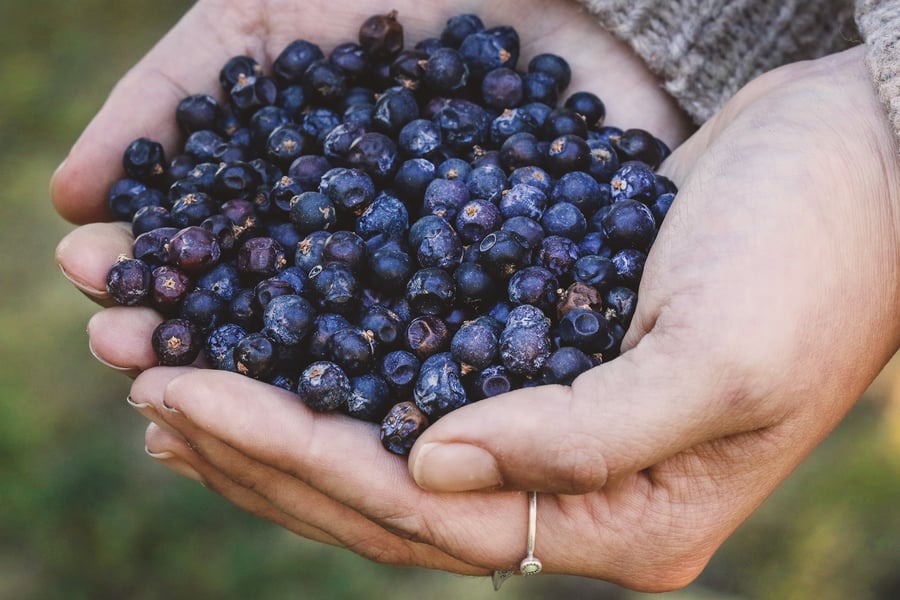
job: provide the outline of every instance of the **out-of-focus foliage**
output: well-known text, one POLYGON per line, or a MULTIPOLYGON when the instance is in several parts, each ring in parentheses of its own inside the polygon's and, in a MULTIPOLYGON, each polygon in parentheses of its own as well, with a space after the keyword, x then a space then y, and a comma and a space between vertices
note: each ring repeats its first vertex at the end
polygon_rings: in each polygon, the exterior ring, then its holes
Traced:
MULTIPOLYGON (((349 553, 305 541, 236 510, 214 494, 161 468, 143 454, 143 420, 124 403, 129 381, 91 360, 84 331, 94 306, 63 281, 52 260, 54 244, 71 228, 52 212, 46 190, 50 173, 119 78, 191 4, 182 0, 83 0, 78 2, 6 0, 0 4, 0 78, 4 83, 0 98, 0 364, 0 598, 32 599, 279 598, 353 599, 362 598, 643 598, 599 582, 552 576, 509 581, 498 596, 486 580, 375 565, 349 553)), ((721 550, 697 583, 670 598, 893 598, 900 594, 900 457, 900 397, 895 368, 880 381, 841 426, 721 550)))

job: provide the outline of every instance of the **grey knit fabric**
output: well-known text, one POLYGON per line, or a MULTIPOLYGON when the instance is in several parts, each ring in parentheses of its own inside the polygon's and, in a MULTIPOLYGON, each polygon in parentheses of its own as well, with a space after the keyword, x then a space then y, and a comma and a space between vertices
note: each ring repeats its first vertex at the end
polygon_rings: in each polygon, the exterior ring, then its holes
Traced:
POLYGON ((862 0, 856 3, 856 21, 867 45, 867 64, 876 84, 881 101, 884 106, 895 132, 895 139, 900 149, 900 0, 862 0))
MULTIPOLYGON (((627 42, 654 72, 662 78, 664 87, 696 122, 703 122, 711 116, 749 80, 774 67, 797 60, 818 57, 844 49, 860 41, 853 19, 854 9, 852 0, 578 0, 613 34, 627 42)), ((878 18, 875 14, 877 5, 898 4, 894 2, 867 2, 865 23, 878 18)))

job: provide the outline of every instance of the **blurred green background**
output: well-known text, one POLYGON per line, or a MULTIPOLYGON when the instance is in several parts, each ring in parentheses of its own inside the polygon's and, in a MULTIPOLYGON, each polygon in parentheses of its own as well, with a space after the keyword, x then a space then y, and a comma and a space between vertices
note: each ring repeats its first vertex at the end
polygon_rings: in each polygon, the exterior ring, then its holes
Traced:
MULTIPOLYGON (((376 565, 346 552, 303 541, 269 524, 247 516, 201 486, 175 476, 143 454, 143 419, 124 403, 129 382, 91 359, 84 328, 94 306, 64 282, 52 259, 55 244, 72 227, 53 213, 46 190, 49 176, 116 81, 191 4, 182 0, 84 0, 80 2, 5 0, 0 4, 0 142, 0 283, 0 599, 305 598, 601 598, 630 600, 643 597, 606 584, 577 578, 549 576, 508 582, 497 595, 487 580, 376 565)), ((900 591, 900 369, 895 360, 840 427, 724 546, 695 584, 664 597, 681 600, 709 598, 898 598, 900 591)))

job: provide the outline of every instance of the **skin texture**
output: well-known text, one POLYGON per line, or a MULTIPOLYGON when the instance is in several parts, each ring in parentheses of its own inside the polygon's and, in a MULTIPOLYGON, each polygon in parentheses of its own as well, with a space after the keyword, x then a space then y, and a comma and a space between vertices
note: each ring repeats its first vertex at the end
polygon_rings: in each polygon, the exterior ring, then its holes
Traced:
MULTIPOLYGON (((478 575, 516 567, 525 553, 527 490, 540 490, 536 552, 547 572, 603 578, 637 590, 660 591, 683 587, 699 574, 715 550, 834 427, 900 345, 900 328, 895 309, 900 299, 900 172, 891 133, 875 97, 859 48, 813 62, 789 65, 755 80, 681 146, 661 168, 681 189, 646 263, 637 312, 620 358, 580 376, 571 387, 530 388, 467 406, 438 421, 419 439, 408 462, 381 449, 376 426, 335 415, 313 414, 290 393, 228 372, 158 367, 146 341, 159 317, 146 309, 109 308, 89 321, 90 346, 103 362, 136 373, 129 402, 152 423, 146 432, 147 451, 172 469, 207 486, 244 509, 310 539, 347 548, 373 560, 478 575)), ((246 3, 258 11, 203 0, 119 85, 52 180, 53 201, 62 215, 78 224, 105 219, 102 194, 116 175, 121 149, 134 137, 151 133, 170 147, 177 139, 170 114, 184 93, 215 90, 215 72, 229 55, 247 52, 268 63, 278 49, 299 35, 322 41, 324 49, 348 37, 348 26, 377 10, 330 5, 315 22, 282 18, 280 11, 300 10, 288 2, 246 3), (179 47, 187 27, 210 37, 210 43, 179 47)), ((516 14, 526 53, 549 50, 573 59, 573 90, 593 89, 607 102, 610 124, 644 127, 676 146, 690 131, 684 118, 624 47, 608 38, 570 4, 555 3, 530 12, 503 2, 450 7, 396 2, 410 42, 429 34, 452 13, 477 11, 490 26, 516 14)), ((58 247, 57 261, 79 289, 102 303, 105 272, 130 241, 119 225, 95 223, 75 229, 58 247)))

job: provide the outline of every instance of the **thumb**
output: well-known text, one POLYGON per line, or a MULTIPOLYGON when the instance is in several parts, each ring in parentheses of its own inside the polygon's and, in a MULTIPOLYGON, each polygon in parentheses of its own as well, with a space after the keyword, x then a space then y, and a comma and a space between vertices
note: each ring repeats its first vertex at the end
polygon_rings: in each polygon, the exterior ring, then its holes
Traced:
POLYGON ((496 488, 570 494, 586 493, 602 488, 607 482, 646 468, 701 442, 761 427, 767 419, 760 408, 748 409, 734 382, 741 381, 713 365, 713 360, 698 368, 694 353, 690 370, 684 353, 664 352, 652 331, 634 348, 607 364, 601 365, 579 376, 570 387, 555 385, 527 388, 473 403, 443 417, 424 432, 410 453, 409 470, 419 486, 434 491, 466 491, 496 488))

